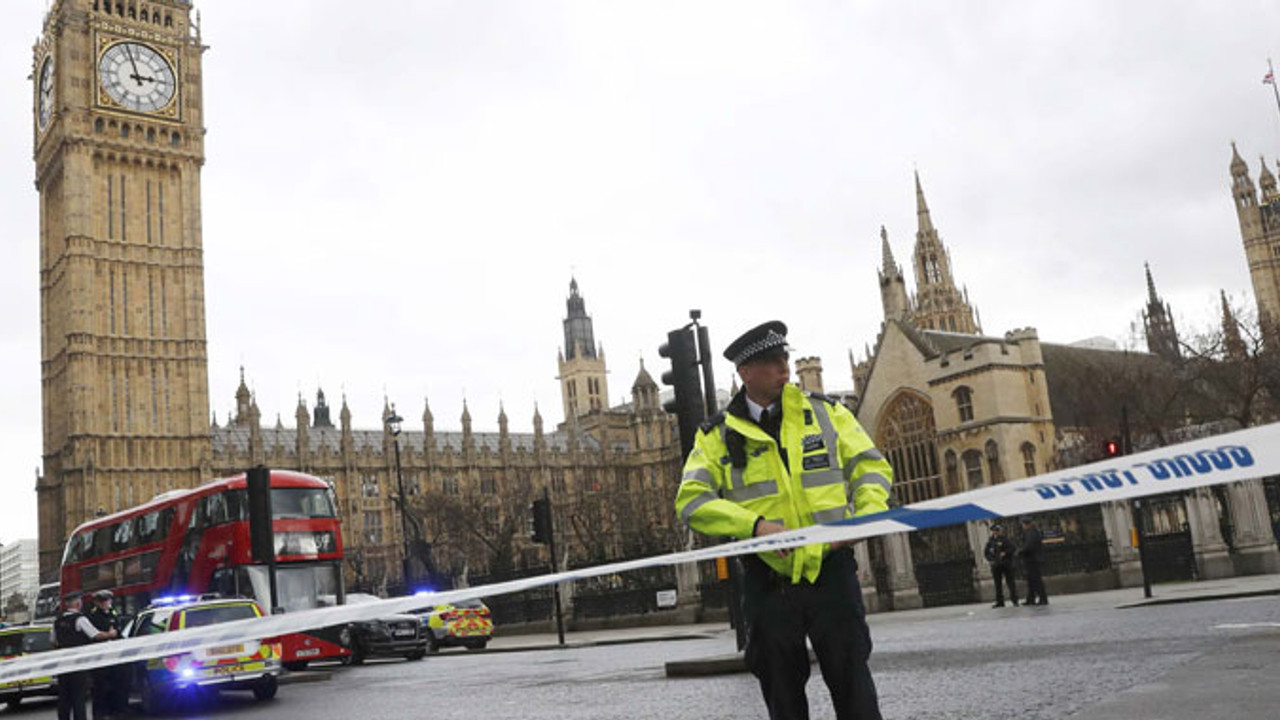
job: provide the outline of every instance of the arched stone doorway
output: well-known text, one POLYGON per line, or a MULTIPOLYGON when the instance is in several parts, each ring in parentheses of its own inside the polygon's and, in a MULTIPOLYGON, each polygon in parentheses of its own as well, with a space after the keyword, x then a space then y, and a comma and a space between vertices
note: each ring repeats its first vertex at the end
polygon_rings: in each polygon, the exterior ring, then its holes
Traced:
MULTIPOLYGON (((905 388, 890 399, 878 417, 875 435, 876 444, 894 468, 893 486, 895 499, 901 504, 912 504, 947 494, 939 464, 936 427, 929 397, 905 388)), ((912 562, 921 600, 927 606, 972 602, 977 598, 973 580, 974 558, 965 524, 912 532, 909 536, 912 562)), ((877 574, 877 589, 880 589, 880 569, 873 567, 877 574)))

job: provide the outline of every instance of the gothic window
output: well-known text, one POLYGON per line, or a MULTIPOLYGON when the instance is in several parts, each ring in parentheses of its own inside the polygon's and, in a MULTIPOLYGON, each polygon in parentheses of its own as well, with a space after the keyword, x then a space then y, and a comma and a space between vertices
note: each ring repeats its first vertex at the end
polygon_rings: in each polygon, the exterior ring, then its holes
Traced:
POLYGON ((102 118, 97 118, 94 123, 94 131, 97 133, 102 133, 104 130, 104 122, 102 118))
POLYGON ((379 476, 375 473, 367 473, 362 476, 362 495, 367 498, 379 497, 379 476))
POLYGON ((967 422, 972 421, 974 417, 972 403, 972 392, 970 388, 966 386, 960 386, 952 393, 955 400, 960 422, 967 422))
POLYGON ((181 141, 181 137, 180 134, 175 132, 170 136, 171 145, 175 146, 175 147, 179 145, 181 141))
POLYGON ((486 470, 482 472, 480 480, 480 492, 486 494, 492 494, 496 493, 496 481, 493 471, 486 470))
POLYGON ((1000 466, 998 444, 993 440, 988 440, 985 445, 985 451, 988 467, 988 474, 992 484, 1003 482, 1003 473, 1000 466))
POLYGON ((954 316, 950 316, 952 317, 948 317, 948 321, 949 329, 954 332, 957 330, 956 322, 954 316))
POLYGON ((962 460, 965 470, 966 481, 968 485, 968 490, 983 486, 982 453, 977 450, 966 450, 962 456, 962 460))
POLYGON ((165 27, 172 27, 173 23, 172 16, 168 14, 164 15, 164 23, 165 27))
POLYGON ((877 445, 893 467, 893 493, 900 503, 914 503, 945 494, 937 463, 936 434, 932 408, 926 398, 915 393, 903 392, 894 397, 883 410, 876 435, 877 445))
POLYGON ((147 10, 143 9, 140 13, 140 18, 142 22, 149 22, 149 15, 147 10))
POLYGON ((382 541, 382 519, 379 513, 370 511, 364 513, 363 517, 364 521, 365 537, 367 542, 373 544, 380 544, 382 541))
POLYGON ((959 483, 958 470, 958 457, 954 450, 947 450, 944 457, 944 462, 946 473, 946 492, 949 494, 960 492, 964 489, 959 483))
POLYGON ((552 490, 558 493, 564 493, 566 490, 565 474, 563 470, 552 470, 551 477, 552 490))
POLYGON ((442 479, 442 492, 447 495, 458 495, 460 491, 459 482, 456 476, 453 476, 442 479))
POLYGON ((1035 459, 1035 447, 1031 442, 1022 443, 1021 452, 1024 466, 1024 470, 1026 477, 1031 477, 1036 474, 1035 459))

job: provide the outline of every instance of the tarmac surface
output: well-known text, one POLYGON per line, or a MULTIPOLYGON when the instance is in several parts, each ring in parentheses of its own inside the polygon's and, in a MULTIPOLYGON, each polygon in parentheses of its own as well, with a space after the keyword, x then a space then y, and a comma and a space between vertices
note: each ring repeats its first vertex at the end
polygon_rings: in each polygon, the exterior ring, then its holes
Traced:
MULTIPOLYGON (((874 615, 870 618, 876 648, 871 661, 885 718, 932 720, 965 718, 1141 720, 1280 718, 1280 575, 1156 587, 1157 604, 1143 604, 1141 588, 1051 598, 1049 607, 993 609, 983 604, 874 615)), ((558 648, 555 635, 495 636, 489 651, 448 650, 419 662, 379 661, 352 668, 330 666, 291 675, 275 700, 258 704, 248 693, 226 693, 221 699, 187 707, 172 718, 354 718, 373 720, 408 717, 577 719, 697 717, 701 719, 767 717, 754 677, 742 671, 687 679, 667 677, 666 665, 735 657, 732 631, 718 624, 569 633, 569 647, 558 648)), ((809 691, 813 718, 833 718, 824 684, 815 669, 809 691)), ((6 717, 50 717, 54 708, 47 701, 0 714, 6 717)))

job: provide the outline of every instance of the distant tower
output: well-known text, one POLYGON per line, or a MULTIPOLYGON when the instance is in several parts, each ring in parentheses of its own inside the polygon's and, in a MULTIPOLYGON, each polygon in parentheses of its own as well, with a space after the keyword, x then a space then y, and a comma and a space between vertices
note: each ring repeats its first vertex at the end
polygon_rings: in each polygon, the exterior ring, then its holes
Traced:
POLYGON ((1148 303, 1142 314, 1149 352, 1171 362, 1182 360, 1176 331, 1169 306, 1161 300, 1156 291, 1149 266, 1144 263, 1148 293, 1148 303))
POLYGON ((913 256, 917 290, 912 321, 915 326, 922 329, 943 330, 967 334, 977 334, 982 331, 975 320, 974 310, 968 302, 967 293, 957 289, 951 271, 949 254, 932 223, 917 172, 915 177, 918 224, 915 248, 913 256))
POLYGON ((586 313, 584 300, 580 294, 576 279, 571 279, 570 295, 567 301, 567 315, 564 321, 564 346, 559 355, 558 366, 566 421, 593 412, 604 411, 607 407, 607 374, 604 350, 595 344, 591 317, 586 313))
POLYGON ((823 394, 822 365, 819 357, 806 357, 797 359, 795 364, 796 372, 799 378, 799 388, 807 392, 823 394))
POLYGON ((1230 168, 1232 179, 1232 192, 1258 310, 1259 323, 1265 337, 1274 340, 1275 323, 1280 320, 1280 200, 1277 196, 1274 177, 1263 162, 1260 178, 1263 188, 1261 201, 1250 177, 1247 165, 1240 156, 1233 141, 1230 168))
POLYGON ((318 428, 332 428, 334 427, 330 417, 330 409, 327 404, 325 396, 322 389, 317 389, 316 405, 313 411, 313 417, 312 426, 318 428))
POLYGON ((887 237, 887 230, 881 225, 880 234, 882 245, 882 265, 878 273, 885 320, 905 320, 911 315, 911 309, 905 279, 900 265, 895 262, 887 237))

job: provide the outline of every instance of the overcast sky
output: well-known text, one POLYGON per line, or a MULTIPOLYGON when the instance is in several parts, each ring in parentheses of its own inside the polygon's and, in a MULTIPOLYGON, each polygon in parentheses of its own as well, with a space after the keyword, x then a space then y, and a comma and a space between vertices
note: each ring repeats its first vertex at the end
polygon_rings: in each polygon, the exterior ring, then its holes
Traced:
MULTIPOLYGON (((1046 341, 1069 342, 1098 335, 1126 343, 1145 297, 1144 260, 1184 332, 1214 322, 1219 288, 1245 307, 1254 303, 1229 190, 1230 140, 1236 139, 1256 178, 1259 154, 1280 153, 1280 113, 1263 77, 1280 25, 1280 5, 1262 0, 1183 2, 661 2, 339 2, 335 0, 196 0, 203 14, 207 162, 203 174, 203 232, 211 407, 225 423, 243 364, 267 425, 292 421, 299 391, 312 406, 317 385, 338 405, 345 391, 357 427, 377 428, 385 392, 416 429, 427 396, 440 430, 457 429, 465 396, 477 431, 494 431, 501 400, 516 431, 529 431, 536 400, 550 426, 563 418, 555 367, 570 276, 576 275, 608 357, 611 401, 626 398, 642 357, 656 377, 664 365, 655 348, 698 307, 718 349, 747 327, 774 317, 788 322, 795 354, 821 356, 828 389, 850 388, 848 352, 873 343, 882 316, 876 279, 882 223, 907 273, 916 226, 912 170, 919 169, 936 225, 989 335, 1033 325, 1046 341)), ((0 244, 0 541, 35 535, 35 472, 41 461, 37 196, 33 187, 30 47, 40 31, 45 0, 9 2, 0 32, 0 244)), ((716 375, 727 386, 732 369, 722 361, 716 375)))

